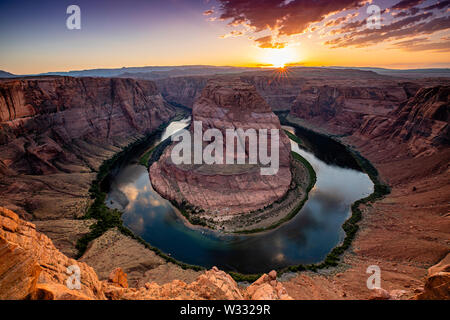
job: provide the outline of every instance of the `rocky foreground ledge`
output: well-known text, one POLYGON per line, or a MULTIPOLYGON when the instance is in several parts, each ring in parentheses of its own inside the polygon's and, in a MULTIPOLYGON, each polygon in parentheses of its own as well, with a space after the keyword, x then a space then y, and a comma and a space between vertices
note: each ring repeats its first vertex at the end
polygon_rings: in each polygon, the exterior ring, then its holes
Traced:
MULTIPOLYGON (((200 275, 197 279, 189 284, 179 280, 162 285, 152 282, 137 288, 129 288, 126 274, 120 268, 116 268, 111 271, 108 280, 100 281, 94 270, 88 264, 69 258, 56 249, 51 240, 46 236, 36 231, 33 224, 20 219, 15 213, 7 209, 0 207, 0 270, 0 300, 24 299, 43 300, 159 300, 182 299, 193 300, 210 299, 239 300, 243 299, 256 300, 292 300, 281 282, 277 281, 277 275, 275 271, 263 275, 256 281, 246 288, 241 287, 226 273, 214 267, 200 275), (67 272, 67 268, 75 265, 80 268, 80 289, 69 289, 66 283, 70 276, 67 272)), ((418 299, 444 299, 449 296, 450 266, 450 253, 438 264, 429 269, 424 289, 414 298, 418 299)), ((378 289, 373 291, 370 299, 396 299, 395 292, 389 292, 383 289, 378 289)), ((307 280, 304 284, 305 291, 311 289, 307 280)))
POLYGON ((112 270, 108 280, 100 281, 94 269, 85 263, 69 258, 56 249, 51 240, 46 236, 36 231, 34 224, 21 220, 13 211, 0 207, 0 266, 0 300, 13 299, 79 300, 134 299, 138 300, 149 299, 225 299, 229 300, 248 299, 291 299, 282 284, 276 280, 276 271, 265 274, 247 288, 242 288, 226 273, 214 267, 200 275, 195 281, 189 284, 179 280, 162 285, 154 283, 145 283, 144 287, 134 288, 128 288, 127 275, 119 268, 112 270), (75 265, 80 268, 80 289, 69 289, 66 282, 71 275, 67 272, 67 268, 75 265))

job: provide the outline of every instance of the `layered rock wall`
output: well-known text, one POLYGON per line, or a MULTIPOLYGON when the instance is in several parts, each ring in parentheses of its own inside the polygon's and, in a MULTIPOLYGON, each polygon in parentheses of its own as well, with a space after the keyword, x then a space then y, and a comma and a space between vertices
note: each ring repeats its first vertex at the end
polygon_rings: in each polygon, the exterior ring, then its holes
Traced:
MULTIPOLYGON (((260 165, 248 165, 248 143, 246 147, 246 165, 231 164, 215 165, 175 165, 171 159, 171 151, 174 146, 168 147, 158 162, 154 163, 150 169, 151 182, 155 189, 166 198, 181 203, 185 201, 193 206, 211 213, 231 214, 245 213, 265 207, 283 196, 287 191, 291 183, 290 160, 290 141, 281 129, 279 121, 263 98, 257 93, 254 87, 246 83, 236 80, 232 81, 210 81, 194 105, 193 112, 193 121, 202 123, 202 131, 212 127, 218 129, 224 134, 224 142, 226 129, 270 129, 279 129, 279 168, 277 173, 273 175, 261 175, 260 165)), ((269 143, 272 138, 268 136, 269 143)))
POLYGON ((53 77, 40 77, 9 80, 1 80, 0 85, 0 189, 0 204, 16 210, 23 216, 33 214, 40 218, 48 217, 57 218, 81 215, 86 207, 85 201, 90 182, 95 178, 95 172, 103 161, 136 139, 152 131, 175 115, 174 108, 165 102, 152 81, 127 79, 53 77))
POLYGON ((60 167, 68 162, 80 163, 67 145, 75 140, 111 142, 118 137, 124 138, 152 131, 174 114, 173 109, 167 104, 159 93, 154 83, 150 81, 139 81, 130 79, 82 78, 58 77, 60 78, 47 78, 4 81, 0 82, 0 123, 2 127, 0 138, 1 159, 5 170, 10 170, 16 173, 45 174, 63 171, 60 167))
POLYGON ((387 145, 400 144, 404 144, 408 146, 408 151, 411 155, 416 156, 422 153, 429 155, 437 151, 435 150, 450 146, 450 86, 439 86, 435 87, 422 88, 411 98, 404 102, 397 108, 385 116, 366 116, 363 120, 361 128, 354 134, 363 139, 384 139, 387 145))

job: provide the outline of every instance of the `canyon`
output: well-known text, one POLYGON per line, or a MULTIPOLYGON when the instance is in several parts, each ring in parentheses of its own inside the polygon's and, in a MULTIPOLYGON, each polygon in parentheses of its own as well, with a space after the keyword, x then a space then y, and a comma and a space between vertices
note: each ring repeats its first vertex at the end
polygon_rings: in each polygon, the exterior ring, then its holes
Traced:
MULTIPOLYGON (((232 74, 224 74, 197 76, 176 76, 154 80, 163 97, 169 102, 192 108, 194 102, 198 98, 209 79, 223 79, 238 78, 242 81, 252 84, 274 111, 290 110, 296 99, 304 95, 299 96, 301 92, 309 87, 322 87, 326 86, 340 88, 352 92, 352 99, 360 99, 360 103, 371 99, 377 100, 387 107, 395 107, 393 103, 388 104, 389 100, 398 101, 402 98, 409 97, 422 86, 430 86, 448 82, 448 78, 424 78, 416 79, 396 77, 383 75, 370 71, 351 69, 337 69, 306 67, 290 68, 284 71, 276 70, 250 71, 232 74), (358 88, 364 89, 367 93, 358 93, 358 88), (382 101, 386 97, 388 101, 382 101)), ((363 107, 360 111, 369 112, 374 110, 363 107)), ((139 79, 142 75, 135 74, 130 76, 139 79)))
POLYGON ((23 217, 39 220, 67 217, 79 217, 82 213, 89 185, 101 163, 126 145, 152 131, 175 115, 175 110, 165 102, 152 82, 126 79, 76 78, 64 77, 46 77, 37 79, 5 80, 0 81, 0 119, 1 123, 0 144, 0 169, 2 190, 0 203, 13 209, 23 217))
MULTIPOLYGON (((207 118, 197 111, 193 101, 209 99, 201 94, 211 76, 175 77, 151 81, 132 79, 46 77, 0 80, 0 207, 0 241, 2 298, 105 299, 144 299, 201 298, 352 299, 378 298, 365 285, 367 279, 366 268, 370 265, 379 265, 382 271, 382 288, 386 290, 385 299, 446 299, 450 296, 448 263, 450 222, 449 217, 449 107, 450 79, 407 79, 377 74, 371 71, 306 68, 292 71, 286 78, 274 75, 273 71, 247 72, 238 75, 239 80, 253 85, 274 111, 289 111, 288 121, 339 139, 343 144, 359 152, 374 164, 380 176, 391 188, 391 193, 379 201, 361 207, 362 217, 360 228, 350 249, 345 252, 338 267, 316 272, 307 271, 279 277, 274 273, 265 275, 245 290, 225 273, 216 269, 205 271, 184 270, 158 256, 138 242, 113 228, 93 241, 79 262, 76 258, 75 242, 83 235, 88 233, 94 221, 81 219, 91 202, 88 191, 100 164, 127 145, 153 131, 175 115, 177 104, 193 108, 193 116, 208 120, 216 109, 209 109, 207 118), (68 290, 64 284, 67 266, 78 264, 83 271, 82 291, 68 290), (123 280, 128 275, 127 285, 123 280)), ((228 81, 236 75, 214 76, 228 81)), ((286 176, 284 187, 290 185, 286 176)))
MULTIPOLYGON (((48 235, 61 252, 71 258, 78 257, 77 241, 88 234, 95 223, 95 219, 82 219, 92 202, 89 191, 102 163, 129 145, 141 139, 176 115, 176 110, 162 98, 153 82, 129 79, 89 78, 79 78, 50 76, 46 77, 0 80, 0 112, 1 116, 0 145, 0 205, 14 211, 22 218, 33 222, 39 231, 48 235)), ((109 250, 98 250, 96 245, 92 245, 83 260, 89 260, 99 274, 106 279, 113 268, 120 266, 128 273, 130 284, 158 278, 170 271, 165 280, 195 278, 196 272, 180 272, 181 268, 166 261, 116 230, 112 230, 95 240, 98 244, 108 242, 109 250), (106 260, 100 259, 106 255, 106 260)))
MULTIPOLYGON (((448 229, 450 231, 449 205, 446 201, 450 193, 449 184, 449 176, 448 119, 446 115, 449 109, 449 86, 442 85, 421 89, 386 115, 366 115, 362 120, 363 125, 340 139, 343 143, 360 152, 374 164, 383 180, 387 182, 392 192, 383 199, 363 208, 363 219, 360 224, 361 228, 352 246, 353 250, 346 252, 342 260, 348 267, 334 272, 330 275, 315 276, 311 288, 319 297, 352 298, 360 297, 371 298, 370 292, 360 285, 365 278, 364 271, 370 265, 379 265, 382 271, 382 287, 406 298, 410 298, 417 295, 425 297, 430 293, 423 293, 422 279, 427 276, 426 268, 444 259, 449 251, 448 229), (316 284, 330 281, 334 282, 332 291, 316 284)), ((445 273, 440 275, 442 289, 440 299, 448 299, 449 285, 445 273)), ((317 128, 317 124, 307 118, 302 119, 289 115, 288 119, 313 129, 317 128)), ((342 131, 333 123, 322 126, 320 130, 330 135, 337 135, 342 131)), ((301 275, 290 280, 291 285, 286 286, 291 295, 295 298, 293 291, 306 277, 301 275)), ((305 293, 298 290, 299 297, 305 293)))

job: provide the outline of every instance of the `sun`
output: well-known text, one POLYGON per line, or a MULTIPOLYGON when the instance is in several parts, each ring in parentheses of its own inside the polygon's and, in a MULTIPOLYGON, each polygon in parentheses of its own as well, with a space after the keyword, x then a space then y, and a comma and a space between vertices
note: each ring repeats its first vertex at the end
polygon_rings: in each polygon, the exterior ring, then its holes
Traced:
POLYGON ((285 68, 288 64, 300 61, 299 60, 299 56, 297 52, 292 48, 287 47, 280 49, 264 49, 264 53, 261 59, 262 62, 269 67, 281 68, 285 68))

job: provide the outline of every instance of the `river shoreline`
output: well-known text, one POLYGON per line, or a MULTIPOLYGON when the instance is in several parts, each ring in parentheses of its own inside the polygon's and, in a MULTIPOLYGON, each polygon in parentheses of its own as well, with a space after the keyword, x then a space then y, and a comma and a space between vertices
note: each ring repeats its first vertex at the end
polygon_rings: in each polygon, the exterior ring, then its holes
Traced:
MULTIPOLYGON (((303 165, 307 174, 307 179, 308 183, 301 198, 297 200, 298 202, 293 209, 275 219, 268 219, 264 222, 270 222, 258 228, 244 229, 233 231, 216 229, 198 224, 193 223, 182 210, 177 203, 171 202, 178 216, 184 223, 189 228, 197 230, 205 230, 211 232, 216 232, 220 234, 232 234, 253 235, 265 233, 272 231, 292 219, 302 208, 305 203, 308 199, 309 192, 313 188, 316 181, 316 176, 313 168, 305 159, 295 152, 292 152, 294 158, 292 161, 294 165, 303 165), (271 221, 276 220, 275 223, 271 221)), ((240 215, 241 218, 246 218, 254 212, 240 215)), ((282 203, 288 195, 287 195, 280 200, 281 205, 282 203)), ((294 191, 289 189, 288 193, 294 191)), ((273 204, 269 205, 270 210, 273 204)), ((298 187, 297 185, 294 189, 298 187)))
MULTIPOLYGON (((307 160, 297 153, 291 152, 292 156, 291 163, 291 171, 295 180, 295 186, 290 188, 283 197, 261 210, 255 211, 249 213, 234 215, 227 221, 220 221, 221 226, 226 225, 228 226, 221 229, 212 219, 208 219, 205 224, 202 219, 198 224, 192 218, 192 214, 188 208, 183 208, 180 204, 167 198, 172 204, 180 218, 182 218, 186 225, 192 228, 199 229, 203 229, 224 234, 252 234, 266 232, 274 229, 291 220, 301 209, 308 198, 309 191, 312 189, 316 181, 316 175, 312 167, 307 160), (234 221, 236 219, 245 221, 266 216, 266 217, 253 224, 242 225, 234 221), (300 197, 295 197, 295 193, 299 193, 300 197)), ((151 150, 156 152, 159 146, 157 146, 151 150)), ((158 161, 154 157, 152 161, 158 161)), ((148 167, 152 164, 148 162, 148 167)))

